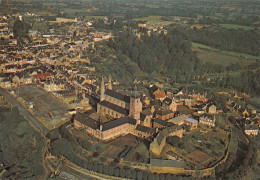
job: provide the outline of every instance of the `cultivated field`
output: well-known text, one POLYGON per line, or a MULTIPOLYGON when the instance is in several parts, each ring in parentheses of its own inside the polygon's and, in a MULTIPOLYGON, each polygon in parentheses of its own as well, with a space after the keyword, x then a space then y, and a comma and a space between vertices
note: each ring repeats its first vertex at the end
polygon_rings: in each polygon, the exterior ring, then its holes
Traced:
POLYGON ((230 52, 228 51, 223 51, 216 49, 212 48, 212 47, 196 43, 192 43, 193 50, 196 50, 198 54, 199 59, 203 62, 205 63, 208 62, 216 64, 223 65, 227 66, 231 64, 239 63, 246 66, 256 62, 256 59, 260 59, 259 57, 241 53, 230 52))

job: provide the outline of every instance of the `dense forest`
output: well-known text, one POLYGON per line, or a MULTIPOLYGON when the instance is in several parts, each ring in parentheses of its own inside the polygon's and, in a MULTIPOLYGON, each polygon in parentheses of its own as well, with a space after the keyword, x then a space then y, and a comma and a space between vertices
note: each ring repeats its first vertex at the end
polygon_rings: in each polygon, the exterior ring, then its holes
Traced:
POLYGON ((151 36, 143 35, 140 39, 128 29, 128 30, 119 33, 114 41, 107 42, 109 45, 116 50, 117 54, 117 59, 120 61, 124 61, 122 54, 126 56, 136 63, 141 70, 149 74, 159 74, 165 75, 174 79, 178 79, 180 81, 190 81, 196 70, 198 70, 199 60, 196 55, 191 49, 191 43, 186 39, 185 35, 176 29, 169 31, 166 35, 162 33, 152 33, 151 36))
POLYGON ((17 39, 19 44, 21 43, 24 44, 24 41, 25 39, 29 41, 30 42, 32 41, 30 35, 29 37, 28 32, 30 28, 29 24, 28 24, 24 21, 22 21, 18 19, 16 19, 15 23, 14 21, 13 30, 13 34, 15 39, 17 39))

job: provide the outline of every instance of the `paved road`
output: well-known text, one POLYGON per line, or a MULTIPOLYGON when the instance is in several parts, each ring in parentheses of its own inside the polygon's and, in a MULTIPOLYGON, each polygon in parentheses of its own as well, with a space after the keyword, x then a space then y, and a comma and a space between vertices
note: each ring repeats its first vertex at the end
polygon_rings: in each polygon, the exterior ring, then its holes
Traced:
POLYGON ((0 94, 1 94, 5 97, 8 102, 14 106, 16 106, 20 112, 29 122, 32 125, 39 131, 40 131, 41 134, 45 136, 49 131, 42 123, 38 121, 38 119, 36 118, 25 108, 12 96, 5 90, 1 88, 0 89, 0 94))

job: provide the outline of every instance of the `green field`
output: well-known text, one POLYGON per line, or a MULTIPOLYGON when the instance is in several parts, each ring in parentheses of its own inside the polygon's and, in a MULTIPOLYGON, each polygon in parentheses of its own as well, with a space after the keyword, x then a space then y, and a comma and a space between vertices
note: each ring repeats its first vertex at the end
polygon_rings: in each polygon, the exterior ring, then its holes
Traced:
POLYGON ((256 28, 254 27, 249 26, 245 26, 234 24, 220 24, 221 27, 229 29, 237 29, 241 28, 239 29, 250 30, 256 28))
POLYGON ((242 65, 246 66, 255 62, 257 60, 251 59, 247 59, 249 58, 235 56, 226 54, 221 51, 215 51, 204 49, 196 49, 197 53, 198 51, 198 56, 201 61, 205 63, 208 62, 221 65, 227 66, 231 64, 238 63, 242 64, 242 65))
POLYGON ((241 53, 233 52, 229 51, 225 51, 210 47, 210 46, 205 45, 193 42, 192 41, 192 45, 193 49, 205 50, 216 51, 214 52, 218 54, 222 54, 226 55, 233 56, 240 58, 245 59, 248 61, 253 60, 251 59, 256 59, 260 60, 260 57, 258 56, 254 56, 249 54, 241 53))
POLYGON ((153 15, 146 17, 132 19, 135 21, 145 21, 147 24, 152 25, 167 25, 175 23, 171 21, 165 21, 161 19, 163 16, 151 16, 153 15))

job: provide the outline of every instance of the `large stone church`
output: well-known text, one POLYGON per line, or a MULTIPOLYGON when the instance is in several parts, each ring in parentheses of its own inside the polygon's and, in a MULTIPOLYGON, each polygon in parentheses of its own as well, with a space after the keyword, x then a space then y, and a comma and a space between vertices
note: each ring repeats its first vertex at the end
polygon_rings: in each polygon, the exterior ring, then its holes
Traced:
POLYGON ((116 91, 112 90, 111 79, 110 77, 107 88, 108 89, 105 88, 104 79, 102 78, 101 86, 100 91, 100 103, 98 103, 97 108, 97 112, 104 115, 108 115, 114 118, 119 118, 129 116, 139 121, 140 119, 140 114, 142 110, 142 104, 140 100, 141 96, 137 91, 136 89, 130 94, 132 95, 126 95, 116 91))
POLYGON ((150 111, 146 110, 142 111, 141 95, 137 92, 136 88, 130 95, 128 95, 112 90, 111 79, 110 77, 108 84, 106 89, 103 77, 102 79, 100 91, 100 101, 97 105, 97 113, 101 115, 106 115, 115 119, 107 122, 102 122, 101 118, 97 119, 93 119, 87 115, 81 114, 80 113, 76 114, 74 120, 74 124, 76 128, 81 128, 85 129, 88 133, 97 138, 101 140, 107 140, 111 139, 128 134, 131 134, 141 138, 148 138, 152 136, 156 131, 151 127, 151 123, 152 115, 150 111))

